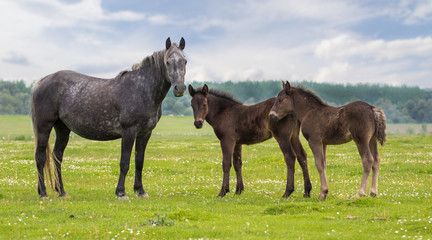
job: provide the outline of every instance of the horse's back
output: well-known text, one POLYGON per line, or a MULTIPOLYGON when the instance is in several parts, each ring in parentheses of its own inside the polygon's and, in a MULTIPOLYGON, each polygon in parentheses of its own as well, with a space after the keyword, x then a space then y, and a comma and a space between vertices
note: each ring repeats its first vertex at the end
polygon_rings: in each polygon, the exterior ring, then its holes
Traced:
POLYGON ((361 101, 356 101, 343 106, 343 107, 340 108, 345 112, 345 116, 349 121, 359 123, 367 124, 370 122, 374 122, 374 107, 371 105, 365 102, 361 101))
POLYGON ((236 135, 237 143, 244 144, 253 144, 261 142, 271 138, 272 134, 269 128, 269 121, 268 114, 274 102, 274 98, 272 98, 253 105, 247 105, 237 104, 225 110, 219 118, 220 120, 217 126, 212 126, 227 134, 236 135))
POLYGON ((39 115, 34 118, 44 118, 43 115, 50 116, 50 118, 42 121, 56 121, 59 119, 72 131, 85 138, 97 140, 109 140, 121 137, 121 133, 118 107, 115 102, 117 100, 115 86, 111 79, 105 79, 97 78, 71 71, 63 70, 47 76, 35 84, 32 95, 34 114, 39 115))
POLYGON ((368 140, 374 135, 376 127, 375 115, 374 110, 375 107, 365 102, 361 101, 355 101, 344 106, 345 113, 342 120, 346 123, 353 138, 357 138, 358 139, 363 138, 368 140))

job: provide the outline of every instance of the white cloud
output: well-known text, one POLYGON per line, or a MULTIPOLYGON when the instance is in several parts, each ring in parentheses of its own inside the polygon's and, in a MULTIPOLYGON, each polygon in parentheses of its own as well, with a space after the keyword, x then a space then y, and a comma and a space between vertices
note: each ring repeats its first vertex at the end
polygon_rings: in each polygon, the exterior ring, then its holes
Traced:
POLYGON ((169 23, 170 21, 168 17, 169 16, 167 16, 163 14, 156 14, 148 17, 149 22, 153 23, 154 24, 159 24, 161 25, 169 23))
POLYGON ((95 74, 100 77, 111 77, 155 51, 163 48, 167 36, 176 41, 183 36, 186 40, 186 53, 189 59, 187 69, 187 81, 205 81, 276 80, 312 80, 326 82, 377 82, 420 84, 431 88, 432 35, 419 27, 431 18, 430 0, 416 2, 401 0, 394 4, 371 1, 354 1, 342 0, 326 1, 316 0, 294 1, 272 0, 265 1, 253 0, 229 1, 210 0, 199 4, 193 1, 171 3, 167 5, 156 3, 137 5, 132 8, 127 0, 121 3, 121 10, 116 10, 118 3, 104 2, 100 0, 84 0, 67 3, 61 0, 1 0, 0 5, 0 28, 3 34, 0 40, 0 79, 25 79, 34 80, 59 69, 79 70, 87 74, 95 74), (409 32, 403 39, 399 37, 398 26, 408 27, 403 21, 416 25, 419 34, 409 32), (393 36, 379 35, 391 31, 393 36), (386 18, 375 27, 370 25, 386 18))
POLYGON ((418 37, 410 39, 398 39, 389 41, 385 41, 381 39, 373 40, 368 41, 345 34, 343 34, 334 38, 322 40, 315 50, 315 55, 319 58, 328 60, 337 59, 354 58, 358 57, 377 60, 392 60, 407 57, 426 57, 432 55, 432 36, 424 37, 418 37))
POLYGON ((309 19, 329 22, 332 21, 340 21, 340 23, 345 23, 363 18, 372 13, 369 13, 360 5, 352 1, 339 0, 331 1, 312 0, 294 1, 272 0, 266 1, 250 0, 247 5, 250 10, 268 20, 276 20, 287 19, 291 20, 296 19, 309 19))
POLYGON ((408 1, 404 0, 406 1, 402 1, 401 6, 402 11, 401 15, 405 18, 405 23, 408 24, 416 24, 432 20, 432 0, 409 1, 408 1))
MULTIPOLYGON (((104 72, 92 72, 88 67, 89 73, 95 73, 105 77, 111 76, 128 67, 143 58, 143 54, 149 54, 153 52, 147 49, 146 44, 134 46, 134 52, 124 46, 133 46, 137 44, 131 44, 131 39, 128 35, 121 38, 122 43, 112 41, 104 36, 116 35, 108 24, 114 21, 138 21, 144 19, 145 14, 128 11, 115 11, 109 12, 102 9, 100 0, 83 0, 79 2, 70 4, 64 3, 57 0, 27 0, 25 1, 0 1, 0 27, 3 33, 0 39, 0 59, 1 79, 25 79, 28 83, 60 69, 80 69, 82 65, 95 66, 95 71, 105 68, 104 72)), ((141 37, 133 41, 147 42, 149 38, 141 37)), ((161 49, 164 45, 161 40, 161 49)))
POLYGON ((314 80, 318 82, 337 82, 342 83, 347 81, 350 77, 349 75, 351 68, 350 64, 346 62, 335 62, 330 65, 331 66, 326 66, 319 69, 318 73, 314 80))

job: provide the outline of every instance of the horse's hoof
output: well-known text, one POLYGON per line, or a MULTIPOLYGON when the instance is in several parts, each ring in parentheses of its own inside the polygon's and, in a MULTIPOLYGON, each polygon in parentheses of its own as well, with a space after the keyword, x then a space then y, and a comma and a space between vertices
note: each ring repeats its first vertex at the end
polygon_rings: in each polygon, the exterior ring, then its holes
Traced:
MULTIPOLYGON (((363 197, 367 195, 363 192, 359 192, 358 195, 358 197, 363 197)), ((371 192, 371 194, 372 194, 372 193, 371 192)))
POLYGON ((59 195, 59 198, 64 199, 69 199, 70 197, 67 193, 63 193, 59 195))
POLYGON ((140 198, 149 198, 149 195, 148 194, 144 192, 143 194, 137 194, 137 197, 140 198))
POLYGON ((326 195, 320 195, 318 199, 320 201, 325 201, 326 199, 326 195))
POLYGON ((370 196, 372 197, 376 197, 377 195, 378 194, 374 192, 370 192, 370 196))
POLYGON ((306 193, 302 196, 305 198, 310 198, 310 194, 308 193, 306 193))
POLYGON ((118 200, 128 200, 128 197, 125 193, 124 195, 118 196, 118 200))
POLYGON ((222 198, 226 195, 225 194, 221 195, 223 194, 218 194, 217 196, 218 198, 222 198))
POLYGON ((40 199, 45 200, 49 199, 48 195, 44 194, 46 195, 42 195, 41 194, 40 199))

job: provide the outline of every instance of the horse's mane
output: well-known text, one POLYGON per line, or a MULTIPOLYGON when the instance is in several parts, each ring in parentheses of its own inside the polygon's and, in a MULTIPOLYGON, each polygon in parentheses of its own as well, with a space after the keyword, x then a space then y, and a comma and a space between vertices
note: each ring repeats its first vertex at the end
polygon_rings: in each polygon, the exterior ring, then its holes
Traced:
MULTIPOLYGON (((209 94, 213 95, 220 98, 234 102, 239 104, 243 104, 241 100, 240 100, 235 96, 233 94, 216 89, 209 88, 209 94)), ((199 92, 202 90, 202 87, 198 87, 196 91, 199 92)))
POLYGON ((165 54, 166 50, 160 50, 162 51, 154 52, 153 54, 146 57, 141 61, 137 63, 132 65, 131 69, 124 70, 119 73, 115 78, 118 79, 122 77, 126 73, 141 69, 148 65, 153 63, 156 67, 156 68, 160 69, 161 67, 161 63, 160 58, 164 59, 165 54))
POLYGON ((156 66, 160 68, 161 67, 159 63, 158 59, 162 58, 163 60, 166 50, 160 50, 162 51, 155 52, 151 55, 146 57, 140 62, 133 65, 132 64, 131 71, 138 70, 151 63, 152 62, 153 62, 157 65, 156 66))
POLYGON ((179 52, 183 55, 182 51, 178 49, 180 49, 176 43, 172 43, 172 45, 167 51, 166 49, 156 52, 155 52, 151 55, 146 57, 140 62, 135 64, 131 66, 132 71, 137 70, 149 63, 154 62, 158 68, 161 68, 161 63, 165 63, 166 62, 166 58, 170 56, 171 54, 175 52, 179 52), (159 61, 162 60, 163 58, 163 61, 159 61))
POLYGON ((182 51, 178 49, 180 49, 176 43, 172 43, 172 45, 168 50, 164 49, 153 53, 153 54, 146 57, 141 61, 131 66, 131 69, 122 71, 114 78, 120 78, 126 73, 133 71, 142 69, 146 66, 153 63, 154 64, 156 68, 161 69, 170 55, 175 52, 179 52, 183 55, 182 51))
POLYGON ((315 103, 322 106, 327 106, 328 104, 323 101, 318 95, 310 90, 309 90, 305 88, 301 85, 299 85, 294 88, 304 95, 306 95, 309 100, 311 100, 315 103))

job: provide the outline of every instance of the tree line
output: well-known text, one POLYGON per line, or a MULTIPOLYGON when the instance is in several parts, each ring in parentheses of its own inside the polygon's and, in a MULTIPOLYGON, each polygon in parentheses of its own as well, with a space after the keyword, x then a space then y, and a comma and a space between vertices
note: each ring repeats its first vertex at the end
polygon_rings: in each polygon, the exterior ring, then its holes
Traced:
MULTIPOLYGON (((340 106, 358 100, 367 102, 377 107, 382 107, 386 115, 388 123, 432 123, 432 91, 414 87, 403 86, 399 87, 375 84, 340 84, 318 83, 307 81, 300 82, 292 82, 291 85, 301 85, 306 88, 313 91, 327 103, 333 106, 340 106)), ((219 83, 210 82, 206 83, 209 87, 229 92, 233 94, 247 105, 251 105, 275 96, 281 89, 281 81, 265 81, 255 82, 251 81, 235 82, 230 81, 219 83)), ((0 114, 29 114, 29 100, 31 92, 31 86, 26 86, 24 81, 6 81, 0 80, 0 114)), ((191 98, 187 92, 184 97, 176 98, 170 90, 162 105, 162 110, 164 115, 193 115, 190 105, 191 98)), ((204 83, 193 82, 192 85, 196 88, 204 85, 204 83)))

